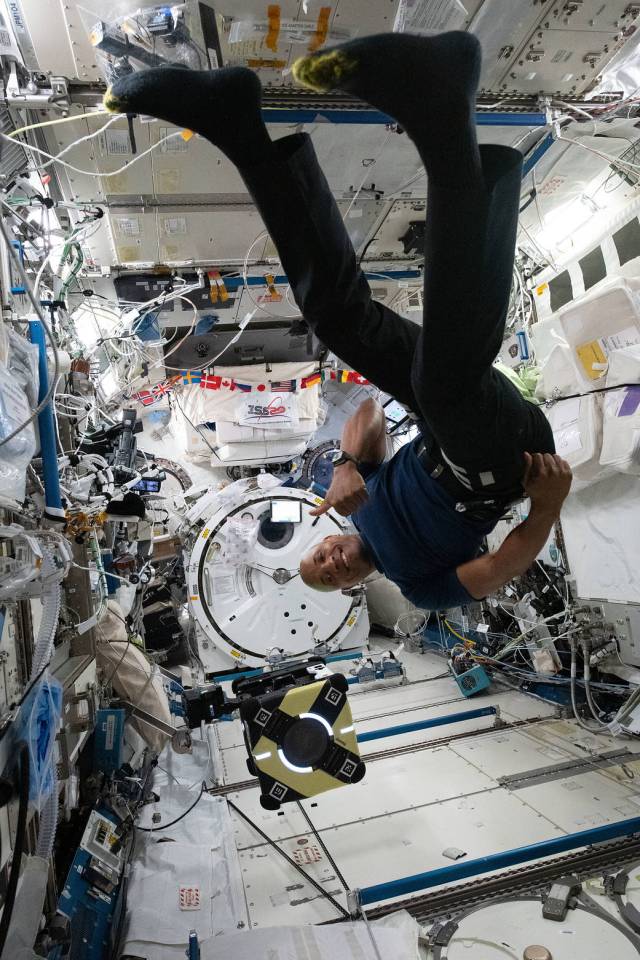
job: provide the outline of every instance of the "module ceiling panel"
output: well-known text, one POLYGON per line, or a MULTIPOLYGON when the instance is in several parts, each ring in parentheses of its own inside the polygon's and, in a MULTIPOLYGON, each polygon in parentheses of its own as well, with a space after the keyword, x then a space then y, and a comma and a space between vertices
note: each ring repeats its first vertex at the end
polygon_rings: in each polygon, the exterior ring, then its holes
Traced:
POLYGON ((515 2, 511 0, 485 0, 470 27, 483 44, 484 64, 481 84, 487 91, 532 94, 540 92, 565 95, 580 94, 590 89, 612 57, 633 37, 640 14, 640 4, 619 0, 542 0, 538 2, 515 2))
MULTIPOLYGON (((158 203, 198 202, 203 204, 250 203, 247 190, 235 166, 215 147, 197 135, 186 141, 178 135, 180 130, 163 122, 133 122, 135 155, 126 120, 122 117, 92 140, 80 144, 64 158, 79 170, 113 172, 128 164, 149 147, 161 143, 152 153, 118 174, 100 178, 67 171, 71 199, 97 200, 142 197, 158 203)), ((403 196, 424 196, 426 187, 419 155, 408 137, 376 125, 317 122, 304 127, 311 135, 321 166, 334 193, 349 199, 362 184, 361 197, 370 198, 401 191, 403 196)), ((48 129, 50 152, 55 153, 100 127, 100 118, 91 117, 76 124, 63 124, 48 129)), ((302 128, 298 125, 273 124, 269 128, 272 139, 280 139, 302 128)), ((514 137, 513 128, 507 134, 514 137)))
MULTIPOLYGON (((102 81, 103 77, 96 51, 89 41, 89 31, 94 24, 100 21, 110 22, 115 7, 120 14, 133 12, 142 7, 151 7, 159 5, 153 0, 133 0, 129 3, 106 0, 32 0, 11 0, 8 6, 15 8, 29 35, 37 63, 42 71, 84 82, 102 81)), ((196 43, 202 49, 204 41, 202 33, 197 0, 187 0, 186 9, 187 24, 196 43)))
MULTIPOLYGON (((633 37, 640 15, 640 4, 623 0, 465 0, 463 5, 456 0, 416 0, 413 6, 416 25, 436 30, 454 27, 472 30, 483 43, 484 59, 481 87, 488 92, 532 94, 540 92, 559 95, 581 94, 590 88, 614 55, 633 37)), ((291 86, 292 79, 286 68, 318 38, 325 36, 327 45, 345 35, 361 36, 392 29, 399 9, 407 0, 338 0, 330 5, 320 0, 283 0, 277 5, 261 0, 207 0, 203 5, 215 11, 223 63, 251 64, 268 86, 291 86), (231 38, 248 23, 269 24, 269 9, 278 11, 280 27, 270 34, 230 43, 231 38), (302 42, 292 43, 286 29, 287 21, 299 25, 302 42)), ((12 0, 22 12, 41 70, 83 81, 102 79, 99 66, 87 36, 87 17, 80 12, 83 7, 95 11, 96 19, 109 17, 102 4, 72 0, 12 0)), ((198 44, 204 45, 197 0, 187 0, 187 20, 198 44)), ((144 0, 131 0, 131 10, 147 5, 144 0)))
POLYGON ((209 263, 216 261, 243 263, 249 244, 265 229, 256 211, 250 208, 237 211, 230 210, 212 211, 199 211, 189 207, 164 207, 149 211, 134 207, 109 210, 109 217, 117 253, 117 263, 124 264, 146 262, 157 263, 209 263))
POLYGON ((426 201, 416 200, 399 200, 394 202, 382 224, 375 233, 375 238, 369 245, 367 251, 367 259, 374 260, 379 258, 414 259, 405 254, 403 245, 400 239, 408 230, 412 222, 424 222, 426 201))
POLYGON ((220 3, 208 2, 216 11, 223 58, 225 65, 249 65, 258 70, 264 83, 280 86, 291 86, 293 82, 289 75, 281 73, 308 50, 309 41, 289 43, 285 26, 286 21, 293 21, 300 26, 301 36, 313 36, 316 31, 325 31, 330 44, 333 30, 343 31, 350 36, 391 31, 400 0, 339 0, 331 4, 314 0, 310 0, 305 4, 299 0, 283 0, 275 5, 257 0, 224 0, 220 3), (268 23, 268 7, 277 8, 281 28, 274 27, 271 37, 256 39, 252 38, 231 42, 237 33, 243 34, 244 25, 252 21, 268 23), (328 19, 323 11, 329 9, 328 19))
MULTIPOLYGON (((354 248, 358 254, 383 214, 386 206, 383 202, 365 198, 354 201, 340 200, 337 204, 354 248)), ((274 244, 269 240, 265 251, 268 258, 277 256, 274 244)))
POLYGON ((93 81, 101 79, 95 52, 89 41, 86 26, 80 11, 81 7, 100 8, 101 3, 79 3, 74 0, 12 0, 11 6, 21 11, 23 20, 30 37, 39 67, 44 72, 85 81, 93 81))
MULTIPOLYGON (((421 196, 425 196, 425 180, 421 175, 423 167, 416 149, 406 134, 388 130, 381 125, 346 125, 319 122, 305 127, 310 133, 319 160, 330 186, 335 192, 346 191, 351 192, 362 184, 366 191, 373 186, 377 192, 385 196, 406 186, 411 196, 416 188, 421 196)), ((275 126, 270 129, 274 135, 275 126)))
MULTIPOLYGON (((152 154, 153 192, 156 197, 200 194, 204 202, 220 201, 226 198, 231 201, 248 199, 246 188, 234 165, 215 147, 202 137, 194 137, 187 142, 181 137, 173 137, 161 146, 152 154)), ((178 129, 159 122, 150 124, 151 143, 156 143, 178 129)))
MULTIPOLYGON (((418 0, 413 5, 414 25, 436 31, 453 27, 473 31, 482 42, 484 55, 481 88, 486 92, 529 94, 546 93, 560 95, 581 94, 591 87, 611 59, 633 36, 640 13, 640 5, 623 0, 469 0, 462 5, 455 0, 418 0)), ((272 87, 291 86, 293 81, 288 69, 296 58, 306 53, 309 46, 308 36, 326 28, 328 44, 344 37, 392 30, 398 8, 406 6, 406 0, 339 0, 329 8, 330 14, 323 24, 321 11, 327 8, 318 0, 310 0, 305 6, 294 0, 270 6, 279 10, 280 24, 274 18, 268 42, 264 35, 238 41, 233 38, 250 32, 248 24, 252 21, 268 25, 267 4, 253 0, 232 3, 224 2, 211 5, 216 11, 224 63, 249 65, 258 71, 264 83, 272 87), (300 25, 302 42, 290 43, 285 27, 287 20, 300 25)))

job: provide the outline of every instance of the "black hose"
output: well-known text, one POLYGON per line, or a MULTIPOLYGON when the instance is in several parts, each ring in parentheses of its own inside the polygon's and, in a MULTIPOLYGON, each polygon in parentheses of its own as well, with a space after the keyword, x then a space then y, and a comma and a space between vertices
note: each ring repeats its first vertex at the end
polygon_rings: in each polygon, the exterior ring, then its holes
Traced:
POLYGON ((198 796, 194 802, 180 815, 169 823, 164 825, 159 825, 156 827, 144 827, 137 825, 136 828, 141 831, 155 833, 169 828, 176 824, 189 814, 200 801, 206 789, 206 784, 203 782, 198 796))
POLYGON ((19 785, 19 808, 15 843, 13 851, 10 873, 0 924, 0 960, 2 959, 14 908, 23 852, 25 845, 27 826, 27 816, 29 799, 30 779, 29 749, 25 743, 21 741, 17 745, 19 753, 20 772, 19 785))
POLYGON ((245 813, 238 807, 227 797, 227 805, 247 823, 296 871, 325 898, 334 906, 344 919, 351 920, 351 915, 339 902, 299 865, 245 813))

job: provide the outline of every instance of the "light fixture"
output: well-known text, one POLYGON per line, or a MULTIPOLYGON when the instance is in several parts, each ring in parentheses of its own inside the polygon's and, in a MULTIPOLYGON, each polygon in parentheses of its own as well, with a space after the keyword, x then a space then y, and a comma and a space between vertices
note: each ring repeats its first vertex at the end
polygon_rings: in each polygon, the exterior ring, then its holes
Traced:
POLYGON ((562 249, 567 240, 570 240, 570 246, 574 245, 574 234, 581 229, 594 214, 594 210, 586 204, 581 196, 545 215, 544 220, 544 228, 536 234, 536 240, 545 248, 551 248, 562 249))

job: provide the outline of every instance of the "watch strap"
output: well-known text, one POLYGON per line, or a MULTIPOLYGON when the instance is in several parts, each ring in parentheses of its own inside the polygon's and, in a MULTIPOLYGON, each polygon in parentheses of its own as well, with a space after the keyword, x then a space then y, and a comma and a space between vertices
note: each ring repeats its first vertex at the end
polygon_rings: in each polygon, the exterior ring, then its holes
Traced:
POLYGON ((355 464, 358 469, 359 469, 360 464, 357 458, 350 454, 344 451, 340 451, 340 455, 334 462, 334 467, 344 464, 346 462, 351 462, 355 464))

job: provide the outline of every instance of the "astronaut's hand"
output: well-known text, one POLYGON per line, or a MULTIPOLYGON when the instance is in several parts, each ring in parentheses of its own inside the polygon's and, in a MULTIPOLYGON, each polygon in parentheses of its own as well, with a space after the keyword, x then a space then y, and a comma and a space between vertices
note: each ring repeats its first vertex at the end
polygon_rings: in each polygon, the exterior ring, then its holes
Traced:
POLYGON ((318 507, 311 510, 310 515, 316 517, 326 513, 331 508, 335 509, 340 515, 345 516, 354 513, 364 505, 368 498, 368 494, 365 482, 354 463, 349 461, 334 468, 333 477, 330 487, 322 504, 318 507))
POLYGON ((532 508, 539 510, 546 510, 559 516, 561 507, 570 490, 572 479, 572 473, 569 464, 557 454, 525 453, 525 474, 523 480, 523 487, 531 500, 532 508))

